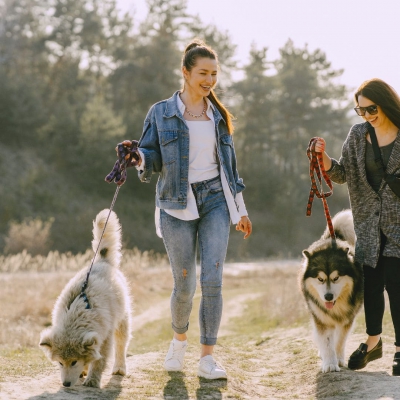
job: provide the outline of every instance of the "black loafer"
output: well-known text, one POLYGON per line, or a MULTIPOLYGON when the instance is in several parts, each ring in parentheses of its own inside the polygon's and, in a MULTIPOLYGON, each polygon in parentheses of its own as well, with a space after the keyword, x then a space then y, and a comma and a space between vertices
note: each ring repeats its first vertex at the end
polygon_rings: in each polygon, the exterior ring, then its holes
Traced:
POLYGON ((400 352, 396 352, 394 356, 392 371, 392 375, 395 376, 400 376, 400 352))
MULTIPOLYGON (((373 349, 367 352, 368 345, 361 343, 358 349, 352 353, 349 359, 348 364, 348 368, 354 370, 358 370, 364 368, 369 362, 377 359, 382 358, 382 342, 381 337, 378 343, 373 349)), ((399 355, 398 359, 399 363, 398 371, 400 376, 400 353, 395 353, 399 355)), ((393 370, 394 372, 394 365, 393 370)))

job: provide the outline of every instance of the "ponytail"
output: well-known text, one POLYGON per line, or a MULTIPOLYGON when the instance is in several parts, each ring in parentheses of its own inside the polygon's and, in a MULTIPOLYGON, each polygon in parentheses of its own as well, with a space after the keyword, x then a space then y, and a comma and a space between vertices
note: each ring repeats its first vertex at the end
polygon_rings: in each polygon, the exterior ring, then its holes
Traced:
MULTIPOLYGON (((218 56, 214 50, 199 39, 195 39, 186 47, 182 57, 182 67, 184 66, 189 73, 196 64, 197 58, 201 57, 205 58, 209 58, 218 61, 218 56)), ((213 89, 207 97, 220 113, 225 121, 228 131, 228 133, 232 135, 234 131, 234 127, 233 122, 234 117, 227 109, 218 98, 213 89)))
POLYGON ((229 134, 232 135, 234 131, 234 126, 232 120, 233 122, 234 117, 228 110, 221 102, 216 95, 213 89, 210 93, 207 97, 211 102, 218 110, 224 119, 226 123, 227 129, 229 134))

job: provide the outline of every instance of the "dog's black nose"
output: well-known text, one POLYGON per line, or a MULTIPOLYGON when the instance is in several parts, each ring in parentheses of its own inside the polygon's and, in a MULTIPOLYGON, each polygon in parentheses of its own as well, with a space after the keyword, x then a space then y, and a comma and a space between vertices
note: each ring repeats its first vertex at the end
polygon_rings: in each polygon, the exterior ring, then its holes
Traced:
POLYGON ((331 293, 326 293, 324 296, 325 300, 330 301, 334 300, 333 299, 333 294, 331 293))
POLYGON ((71 382, 63 382, 63 386, 66 387, 70 387, 71 386, 71 382))

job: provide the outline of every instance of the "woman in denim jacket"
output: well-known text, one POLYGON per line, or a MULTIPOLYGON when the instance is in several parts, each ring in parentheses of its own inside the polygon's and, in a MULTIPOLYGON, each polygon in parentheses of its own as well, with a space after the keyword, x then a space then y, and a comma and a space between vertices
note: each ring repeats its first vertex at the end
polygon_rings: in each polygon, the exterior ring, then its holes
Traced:
MULTIPOLYGON (((244 239, 250 236, 252 228, 241 194, 245 187, 237 172, 235 151, 232 136, 233 131, 232 116, 218 99, 213 90, 217 82, 218 61, 216 53, 202 42, 196 40, 187 46, 182 57, 183 90, 175 92, 172 97, 154 104, 150 109, 145 119, 143 132, 138 145, 138 162, 139 177, 142 182, 150 182, 153 173, 159 173, 156 189, 156 232, 162 237, 171 265, 174 281, 174 286, 171 296, 172 327, 175 332, 163 365, 167 371, 180 371, 183 366, 192 301, 196 288, 196 241, 198 241, 201 268, 200 281, 202 294, 199 313, 201 352, 198 375, 208 379, 226 379, 227 375, 223 367, 215 362, 212 356, 222 315, 222 272, 227 249, 230 225, 231 221, 236 224, 236 229, 245 233, 244 239)), ((128 149, 132 146, 130 141, 124 141, 123 145, 128 149)))
POLYGON ((385 308, 384 289, 388 294, 396 339, 395 344, 396 348, 392 370, 392 375, 400 375, 400 203, 400 199, 382 178, 382 172, 376 164, 368 128, 369 123, 374 129, 387 174, 400 174, 400 98, 394 89, 380 79, 373 79, 363 83, 355 94, 356 112, 366 121, 352 127, 342 148, 342 155, 339 161, 330 158, 325 152, 325 140, 319 139, 316 145, 316 151, 323 152, 324 166, 332 181, 339 183, 347 182, 357 239, 354 258, 364 267, 364 305, 367 339, 349 358, 348 368, 356 370, 364 368, 369 362, 382 357, 382 322, 385 308))

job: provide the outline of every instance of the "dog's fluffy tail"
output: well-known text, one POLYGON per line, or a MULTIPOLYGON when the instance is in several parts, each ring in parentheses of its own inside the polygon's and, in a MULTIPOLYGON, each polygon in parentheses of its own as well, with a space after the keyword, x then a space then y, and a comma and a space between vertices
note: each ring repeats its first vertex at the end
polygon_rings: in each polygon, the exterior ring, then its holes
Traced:
MULTIPOLYGON (((346 209, 338 213, 333 217, 332 221, 334 229, 335 235, 337 238, 346 241, 351 245, 354 246, 355 244, 356 237, 354 229, 353 217, 352 213, 350 209, 346 209)), ((327 240, 330 236, 330 233, 328 227, 324 231, 322 238, 327 240)))
POLYGON ((112 210, 111 214, 109 209, 105 209, 98 213, 98 214, 93 222, 93 234, 92 247, 94 252, 96 251, 100 241, 100 246, 96 257, 95 262, 101 259, 107 259, 108 262, 115 267, 118 267, 121 259, 121 228, 118 217, 112 210), (104 228, 107 220, 105 231, 104 228), (104 233, 102 237, 102 234, 104 229, 104 233))

